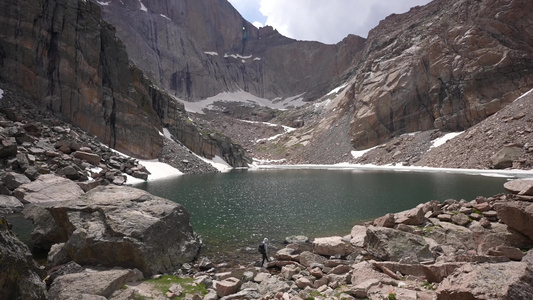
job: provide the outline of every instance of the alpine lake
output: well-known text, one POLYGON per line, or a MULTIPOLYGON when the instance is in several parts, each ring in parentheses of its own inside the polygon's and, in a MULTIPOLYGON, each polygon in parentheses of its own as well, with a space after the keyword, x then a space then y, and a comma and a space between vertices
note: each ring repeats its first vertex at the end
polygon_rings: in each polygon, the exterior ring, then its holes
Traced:
MULTIPOLYGON (((345 169, 274 169, 270 170, 237 170, 225 173, 180 176, 140 183, 133 186, 186 206, 191 216, 190 222, 195 232, 201 236, 204 244, 200 255, 221 261, 248 261, 261 258, 256 247, 266 236, 274 249, 281 248, 286 237, 294 235, 305 235, 311 242, 313 238, 338 235, 343 236, 349 234, 353 226, 387 214, 410 209, 431 200, 462 199, 469 201, 479 196, 489 197, 504 192, 503 184, 512 177, 497 177, 441 172, 418 172, 345 169)), ((13 225, 14 231, 22 241, 32 246, 30 234, 33 227, 30 221, 23 218, 21 213, 6 216, 13 225)))
POLYGON ((420 204, 431 200, 462 199, 469 201, 479 196, 489 197, 504 192, 503 184, 510 178, 438 172, 421 172, 299 169, 290 170, 245 170, 203 175, 188 175, 161 180, 144 182, 135 186, 158 196, 172 200, 186 207, 190 213, 193 228, 202 238, 204 245, 202 253, 210 257, 247 256, 246 253, 258 255, 256 247, 266 236, 276 248, 280 248, 286 237, 293 235, 305 235, 311 240, 316 237, 320 237, 349 234, 353 226, 384 215, 413 208, 420 204))

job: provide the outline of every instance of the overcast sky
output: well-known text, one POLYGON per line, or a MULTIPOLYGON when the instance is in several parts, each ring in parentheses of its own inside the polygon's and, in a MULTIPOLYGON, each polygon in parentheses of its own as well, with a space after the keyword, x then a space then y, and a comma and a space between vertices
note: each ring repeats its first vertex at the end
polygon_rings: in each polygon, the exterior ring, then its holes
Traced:
POLYGON ((312 40, 332 44, 339 42, 350 33, 358 35, 366 38, 369 30, 377 26, 380 20, 393 13, 400 13, 407 12, 412 6, 428 4, 432 0, 228 0, 241 14, 244 18, 258 27, 265 25, 272 26, 285 36, 300 40, 312 40))

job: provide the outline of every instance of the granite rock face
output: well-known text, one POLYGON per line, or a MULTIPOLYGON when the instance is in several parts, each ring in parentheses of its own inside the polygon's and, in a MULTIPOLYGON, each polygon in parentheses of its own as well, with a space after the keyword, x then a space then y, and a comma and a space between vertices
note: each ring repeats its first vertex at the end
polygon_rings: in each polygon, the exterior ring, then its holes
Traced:
POLYGON ((525 0, 512 1, 504 5, 499 1, 462 1, 434 1, 423 7, 415 7, 405 14, 389 16, 370 32, 363 51, 362 60, 357 63, 352 93, 347 93, 343 102, 354 105, 353 120, 350 124, 350 135, 355 149, 365 149, 387 141, 391 137, 406 133, 434 129, 446 131, 462 131, 493 114, 533 86, 533 25, 530 21, 533 17, 533 2, 525 0))
POLYGON ((117 28, 117 34, 125 44, 132 61, 144 71, 154 81, 174 95, 184 100, 191 101, 210 97, 222 92, 244 90, 257 96, 273 99, 277 97, 285 98, 302 94, 305 99, 313 100, 331 90, 342 77, 364 44, 365 39, 352 35, 335 45, 326 45, 318 42, 298 41, 283 36, 271 27, 257 28, 247 21, 226 1, 208 0, 162 1, 148 1, 142 3, 135 0, 126 1, 107 1, 102 7, 104 19, 117 28))
MULTIPOLYGON (((2 1, 0 14, 2 30, 0 34, 0 79, 13 90, 18 90, 35 103, 61 116, 64 120, 96 137, 108 146, 128 155, 145 159, 152 159, 160 156, 163 145, 162 127, 168 125, 171 118, 183 118, 173 122, 186 122, 188 117, 176 111, 185 109, 175 99, 152 83, 141 70, 131 64, 125 47, 115 34, 115 28, 103 21, 100 7, 91 1, 54 0, 50 1, 2 1)), ((207 141, 213 148, 205 151, 210 156, 241 155, 227 158, 228 164, 237 163, 236 167, 247 166, 245 152, 233 151, 234 146, 229 139, 226 143, 221 143, 219 138, 207 141)), ((3 140, 0 155, 8 156, 17 150, 12 140, 3 140)), ((202 139, 201 129, 195 128, 180 134, 188 140, 202 139)))
POLYGON ((159 134, 160 128, 158 117, 152 108, 152 102, 155 97, 152 93, 157 93, 140 71, 130 65, 123 44, 117 40, 113 28, 101 20, 101 13, 98 6, 89 1, 10 1, 1 4, 3 30, 0 34, 1 61, 0 66, 2 80, 21 88, 37 103, 61 115, 71 123, 96 136, 107 145, 124 153, 143 158, 154 158, 158 156, 162 146, 162 138, 159 134))
POLYGON ((191 261, 198 253, 201 243, 200 238, 194 233, 190 224, 188 211, 180 205, 135 188, 120 186, 102 186, 94 189, 75 200, 65 201, 51 205, 33 206, 25 209, 25 214, 33 220, 35 227, 32 237, 37 246, 48 248, 57 243, 53 250, 54 259, 49 258, 49 262, 64 263, 70 260, 82 265, 99 265, 109 267, 137 268, 147 276, 176 269, 182 264, 191 261))

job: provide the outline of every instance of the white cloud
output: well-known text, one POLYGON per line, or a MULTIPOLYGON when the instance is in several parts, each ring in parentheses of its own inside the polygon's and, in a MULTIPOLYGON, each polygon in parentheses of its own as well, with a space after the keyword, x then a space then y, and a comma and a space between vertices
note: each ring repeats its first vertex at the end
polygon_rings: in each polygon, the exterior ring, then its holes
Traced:
POLYGON ((253 25, 257 28, 260 28, 265 26, 260 22, 256 21, 251 24, 253 25))
MULTIPOLYGON (((366 37, 369 30, 377 26, 380 20, 393 13, 402 13, 408 11, 411 6, 423 5, 430 2, 430 0, 344 0, 292 0, 257 0, 253 1, 247 0, 249 4, 260 1, 260 12, 267 17, 265 24, 275 27, 280 33, 289 37, 301 40, 315 40, 327 43, 337 43, 349 34, 354 34, 366 37)), ((242 2, 245 0, 233 0, 230 2, 242 2)))

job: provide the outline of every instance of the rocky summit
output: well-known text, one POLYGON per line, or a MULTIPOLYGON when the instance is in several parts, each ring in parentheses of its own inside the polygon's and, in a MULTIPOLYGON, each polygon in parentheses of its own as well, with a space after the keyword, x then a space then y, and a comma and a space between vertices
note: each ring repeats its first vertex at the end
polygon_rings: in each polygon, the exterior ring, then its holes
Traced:
POLYGON ((222 161, 234 168, 248 168, 254 163, 319 164, 343 163, 485 169, 531 169, 533 165, 533 2, 529 0, 438 0, 383 19, 365 38, 350 35, 335 45, 289 39, 271 27, 255 28, 225 0, 105 0, 3 0, 0 4, 0 220, 0 298, 5 299, 357 299, 533 299, 533 243, 532 218, 533 184, 529 178, 504 184, 509 193, 467 200, 432 201, 357 225, 348 234, 308 240, 307 236, 288 236, 286 246, 269 253, 271 260, 263 266, 248 260, 214 263, 208 257, 198 257, 203 242, 190 225, 187 207, 125 185, 131 177, 146 181, 151 175, 141 160, 158 159, 187 174, 218 172, 211 162, 222 161), (22 212, 33 224, 31 247, 47 257, 36 262, 29 248, 14 235, 5 215, 22 212))

